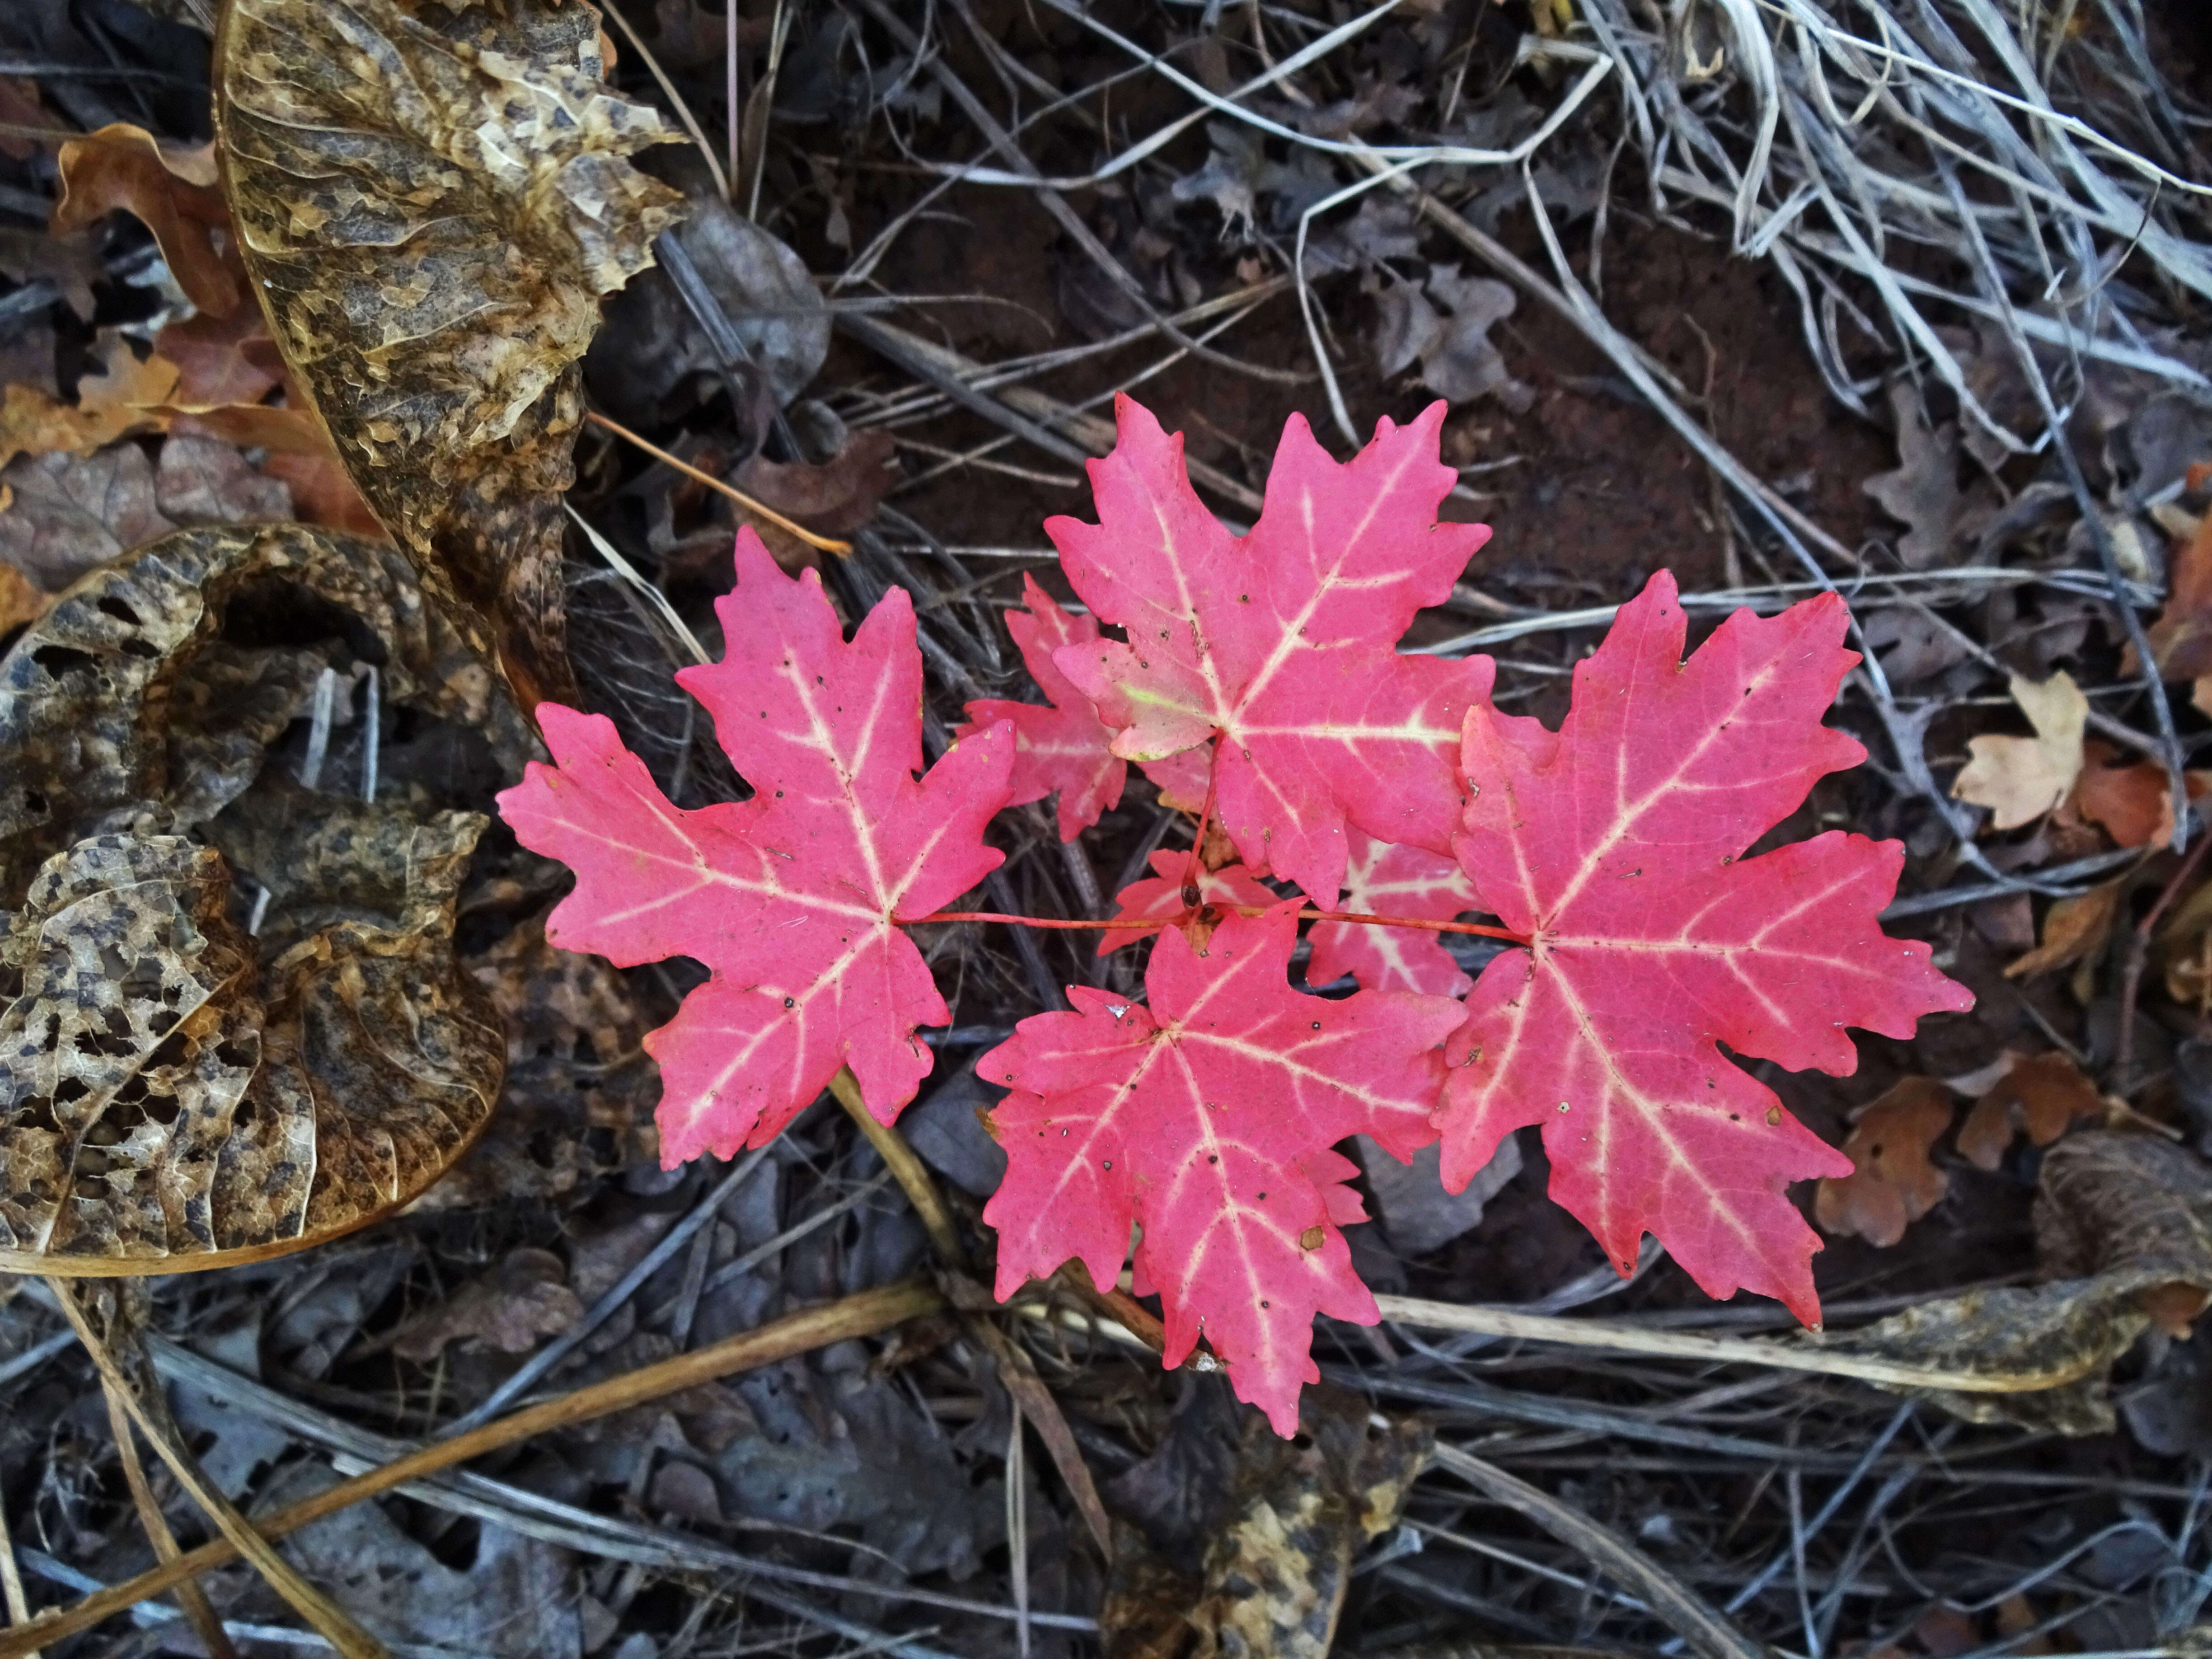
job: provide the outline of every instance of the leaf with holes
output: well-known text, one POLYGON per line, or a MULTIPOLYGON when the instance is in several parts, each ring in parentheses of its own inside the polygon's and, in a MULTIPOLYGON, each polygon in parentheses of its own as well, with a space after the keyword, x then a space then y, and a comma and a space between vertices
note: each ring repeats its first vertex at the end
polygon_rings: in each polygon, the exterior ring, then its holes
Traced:
POLYGON ((1047 523, 1072 586, 1100 620, 1123 627, 1128 640, 1068 643, 1054 652, 1055 665, 1115 730, 1115 754, 1150 763, 1216 738, 1213 775, 1218 818, 1249 868, 1273 870, 1326 903, 1342 884, 1348 823, 1382 840, 1449 853, 1460 801, 1453 763, 1466 711, 1487 698, 1494 667, 1486 657, 1460 660, 1397 653, 1394 647, 1419 608, 1442 602, 1489 533, 1486 526, 1437 523, 1437 509, 1457 477, 1437 458, 1442 403, 1404 428, 1382 420, 1373 441, 1347 465, 1334 463, 1297 416, 1287 423, 1269 476, 1263 514, 1249 536, 1234 538, 1204 508, 1186 477, 1180 435, 1170 437, 1145 408, 1117 398, 1118 443, 1110 455, 1089 465, 1101 522, 1057 517, 1047 523))
MULTIPOLYGON (((1128 764, 1110 749, 1114 731, 1101 720, 1095 705, 1057 668, 1053 653, 1062 647, 1091 645, 1099 639, 1098 623, 1091 616, 1070 613, 1025 574, 1024 610, 1007 610, 1004 618, 1032 678, 1048 700, 1048 707, 1007 700, 976 700, 966 704, 970 720, 955 728, 963 737, 1001 719, 1012 722, 1018 736, 1011 804, 1022 805, 1057 794, 1057 821, 1063 841, 1073 841, 1121 799, 1128 764)), ((1190 750, 1146 767, 1167 805, 1195 813, 1202 807, 1206 776, 1203 753, 1190 750)))
POLYGON ((1331 1147, 1364 1132, 1401 1160, 1434 1137, 1427 1120, 1443 1073, 1438 1045, 1460 1018, 1456 1002, 1407 993, 1364 991, 1338 1001, 1294 992, 1285 979, 1299 905, 1293 899, 1261 917, 1224 919, 1201 951, 1172 933, 1160 938, 1146 970, 1147 1006, 1082 986, 1069 988, 1077 1012, 1035 1015, 976 1064, 980 1077, 1013 1091, 989 1115, 993 1133, 1008 1152, 1008 1171, 984 1217, 1000 1233, 997 1291, 1001 1297, 1074 1257, 1103 1289, 1116 1283, 1135 1222, 1143 1228, 1134 1264, 1139 1291, 1158 1290, 1166 1321, 1165 1364, 1179 1365, 1202 1334, 1224 1363, 1237 1395, 1263 1408, 1280 1434, 1296 1431, 1299 1384, 1319 1379, 1309 1350, 1315 1313, 1369 1324, 1379 1316, 1338 1229, 1364 1216, 1349 1182, 1357 1170, 1331 1147))
POLYGON ((735 587, 716 605, 729 647, 720 661, 677 676, 714 717, 718 738, 754 797, 688 811, 670 804, 605 718, 543 704, 538 715, 557 765, 532 764, 523 784, 500 796, 501 811, 525 846, 571 865, 579 884, 550 918, 546 935, 566 948, 600 952, 625 966, 684 953, 713 970, 669 1024, 645 1039, 664 1073, 660 1123, 665 1164, 767 1143, 848 1064, 872 1113, 889 1123, 933 1066, 915 1028, 950 1019, 926 962, 899 926, 924 917, 995 869, 1003 855, 981 843, 982 828, 1007 799, 1014 732, 1002 722, 962 740, 920 781, 922 672, 911 600, 902 589, 887 593, 847 644, 816 573, 787 578, 749 528, 737 540, 735 587))
POLYGON ((1819 1319, 1808 1258, 1819 1243, 1784 1192, 1792 1180, 1850 1175, 1853 1164, 1788 1115, 1771 1091, 1731 1063, 1719 1049, 1844 1076, 1856 1066, 1847 1024, 1908 1037, 1922 1014, 1972 1006, 1972 994, 1934 969, 1929 945, 1885 937, 1876 918, 1894 891, 1903 847, 1833 831, 1738 863, 1747 848, 1798 805, 1815 780, 1864 757, 1856 741, 1820 723, 1843 675, 1857 658, 1839 646, 1848 614, 1839 597, 1824 593, 1769 620, 1740 610, 1685 664, 1685 621, 1672 578, 1662 571, 1620 614, 1600 650, 1575 668, 1573 704, 1559 732, 1480 706, 1467 719, 1462 763, 1469 796, 1457 853, 1490 909, 1533 943, 1494 959, 1468 997, 1438 1115, 1446 1185, 1462 1188, 1512 1128, 1542 1122, 1554 1198, 1583 1220, 1626 1273, 1649 1230, 1712 1296, 1747 1288, 1778 1297, 1808 1324, 1819 1319))
MULTIPOLYGON (((1412 990, 1456 998, 1473 983, 1433 933, 1410 928, 1319 921, 1309 934, 1312 954, 1307 974, 1308 984, 1321 988, 1349 974, 1364 988, 1412 990)), ((1350 839, 1345 890, 1336 908, 1345 912, 1431 921, 1450 921, 1462 912, 1481 908, 1474 887, 1455 861, 1415 847, 1387 845, 1354 831, 1350 839)))

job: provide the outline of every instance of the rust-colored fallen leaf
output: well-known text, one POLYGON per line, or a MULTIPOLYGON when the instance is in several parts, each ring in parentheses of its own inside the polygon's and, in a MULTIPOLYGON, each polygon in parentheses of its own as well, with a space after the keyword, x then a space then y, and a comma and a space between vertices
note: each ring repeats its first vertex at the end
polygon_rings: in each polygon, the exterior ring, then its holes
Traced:
MULTIPOLYGON (((2118 751, 2101 740, 2090 739, 2084 744, 2084 761, 2070 803, 2080 816, 2100 823, 2119 848, 2135 848, 2170 841, 2173 828, 2171 791, 2166 769, 2146 759, 2118 764, 2118 751)), ((2184 774, 2184 784, 2190 800, 2201 798, 2212 779, 2201 771, 2184 774)))
MULTIPOLYGON (((2199 520, 2194 534, 2175 546, 2171 565, 2168 593, 2163 610, 2148 630, 2148 641, 2162 679, 2168 681, 2198 680, 2212 674, 2212 514, 2199 520)), ((2132 653, 2128 669, 2133 671, 2132 653)))
POLYGON ((2005 977, 2017 979, 2068 966, 2102 948, 2116 920, 2124 881, 2117 878, 2081 895, 2053 902, 2045 918, 2043 943, 2007 965, 2005 977))
POLYGON ((0 560, 0 639, 44 614, 51 603, 51 597, 31 580, 13 563, 0 560))
POLYGON ((384 0, 234 0, 216 46, 216 144, 247 267, 295 383, 319 412, 356 483, 434 590, 468 606, 526 707, 572 684, 563 648, 561 496, 573 477, 572 443, 581 414, 580 359, 599 322, 599 300, 650 263, 650 239, 673 219, 677 194, 630 167, 627 155, 671 137, 651 112, 603 86, 596 13, 536 0, 447 13, 384 0))
POLYGON ((1975 1103, 1955 1140, 1959 1152, 1978 1168, 1995 1171, 2016 1134, 2025 1132, 2034 1146, 2048 1146, 2064 1134, 2076 1119, 2099 1115, 2104 1108, 2094 1085, 2067 1054, 2053 1052, 2020 1058, 1975 1103))
POLYGON ((484 820, 412 783, 364 802, 354 775, 304 786, 268 746, 310 708, 319 684, 351 666, 356 642, 380 657, 380 687, 422 720, 469 724, 511 765, 526 739, 514 711, 392 549, 282 526, 177 532, 82 580, 0 659, 0 906, 14 914, 0 957, 9 968, 0 1025, 0 1270, 81 1275, 176 1270, 280 1254, 365 1224, 422 1191, 469 1145, 500 1091, 505 1036, 451 948, 454 899, 484 820), (281 618, 288 606, 317 617, 318 646, 247 645, 225 635, 233 620, 281 618))
POLYGON ((1969 739, 1972 759, 1953 784, 1954 798, 1991 809, 1991 828, 2001 831, 2017 828, 2054 809, 2070 793, 2082 769, 2087 701, 2071 678, 2061 671, 2040 684, 2016 675, 2011 679, 2011 694, 2035 730, 2035 737, 1985 736, 1969 739))
POLYGON ((1909 1076, 1855 1115, 1853 1129, 1843 1149, 1856 1167, 1850 1177, 1821 1179, 1815 1196, 1815 1217, 1822 1230, 1832 1235, 1857 1236, 1881 1248, 1897 1243, 1909 1224, 1927 1213, 1948 1192, 1948 1178, 1929 1159, 1930 1150, 1952 1122, 1954 1109, 1948 1090, 1932 1078, 1909 1076))
POLYGON ((49 228, 61 232, 85 229, 112 211, 127 210, 146 224, 172 274, 197 309, 218 316, 230 315, 243 298, 239 277, 216 239, 228 231, 228 219, 209 147, 188 150, 163 146, 141 127, 117 123, 62 144, 58 158, 63 193, 53 211, 49 228))

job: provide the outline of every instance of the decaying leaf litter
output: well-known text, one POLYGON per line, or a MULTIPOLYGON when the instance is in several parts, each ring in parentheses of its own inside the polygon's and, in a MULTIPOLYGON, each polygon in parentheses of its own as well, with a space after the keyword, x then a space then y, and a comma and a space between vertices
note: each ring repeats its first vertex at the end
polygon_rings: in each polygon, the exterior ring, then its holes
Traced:
MULTIPOLYGON (((2187 8, 784 9, 727 16, 678 0, 609 16, 604 47, 574 6, 465 14, 447 43, 530 93, 492 147, 445 58, 392 7, 237 7, 228 56, 234 204, 242 171, 331 175, 276 143, 265 94, 332 99, 415 195, 347 198, 362 264, 344 280, 388 286, 394 227, 437 223, 405 324, 380 307, 279 341, 254 325, 248 280, 286 281, 303 222, 222 203, 194 6, 25 9, 0 82, 11 805, 9 906, 200 942, 119 978, 74 1079, 142 1079, 137 1122, 214 1097, 306 1123, 336 1146, 431 1101, 417 1088, 314 1103, 363 1057, 451 1079, 410 1195, 473 1132, 483 1138, 413 1209, 350 1237, 153 1287, 139 1340, 205 1481, 262 1516, 487 1421, 465 1475, 437 1474, 295 1534, 290 1557, 362 1637, 398 1652, 2189 1651, 2199 1620, 2205 1366, 2191 1331, 2211 1279, 2199 1143, 2205 1133, 2210 892, 2189 802, 2210 702, 2200 106, 2187 8), (1569 667, 1661 563, 1699 619, 1843 592, 1870 659, 1834 716, 1874 761, 1827 781, 1789 832, 1849 827, 1910 854, 1893 931, 1918 933, 1976 991, 1976 1013, 1862 1051, 1845 1079, 1766 1080, 1881 1190, 1817 1196, 1829 1334, 1782 1358, 1766 1305, 1712 1307, 1651 1252, 1623 1282, 1544 1202, 1540 1151, 1505 1142, 1527 1165, 1447 1202, 1435 1186, 1369 1180, 1376 1224, 1352 1230, 1389 1322, 1373 1333, 1323 1325, 1318 1396, 1300 1442, 1256 1435, 1213 1376, 1146 1364, 1143 1306, 1061 1283, 995 1311, 974 1280, 861 1309, 849 1300, 925 1266, 933 1237, 972 1269, 998 1170, 975 1111, 992 1103, 957 1062, 1062 983, 1135 984, 1141 949, 950 928, 933 944, 954 1023, 899 1141, 868 1142, 819 1104, 768 1155, 671 1176, 657 1170, 639 1039, 687 986, 672 968, 624 976, 542 942, 557 874, 481 831, 564 629, 583 692, 684 804, 731 798, 734 780, 668 671, 719 642, 708 602, 753 522, 851 616, 908 587, 922 622, 930 720, 980 696, 1029 697, 1006 610, 1111 435, 1101 405, 1132 386, 1189 435, 1200 489, 1247 523, 1284 415, 1309 412, 1341 452, 1441 393, 1446 453, 1495 536, 1426 641, 1498 654, 1501 705, 1557 720, 1569 667), (349 104, 330 78, 259 67, 319 29, 379 31, 423 97, 349 104), (125 1032, 188 972, 205 1045, 148 1066, 125 1032), (392 524, 400 551, 240 527, 291 519, 372 529, 336 458, 392 524), (52 786, 18 761, 89 733, 102 763, 52 786), (498 173, 516 157, 558 159, 513 222, 498 173), (393 342, 422 342, 403 407, 374 401, 393 342), (485 237, 582 251, 519 274, 485 237), (592 105, 588 58, 659 118, 592 105), (605 417, 750 498, 744 505, 612 429, 605 417), (178 526, 157 560, 81 574, 178 526), (933 1207, 906 1198, 909 1145, 933 1171, 933 1207), (34 894, 38 866, 70 841, 92 850, 34 894), (252 1006, 257 1060, 213 1037, 252 1006), (505 1442, 514 1405, 553 1402, 530 1437, 505 1442)), ((41 1608, 152 1564, 93 1369, 43 1286, 23 1283, 3 1312, 14 1407, 0 1462, 19 1599, 41 1608)), ((1047 800, 1009 845, 990 908, 1100 915, 1162 848, 1181 845, 1148 784, 1070 850, 1047 800)), ((195 1169, 230 1243, 229 1164, 161 1133, 87 1147, 87 1192, 195 1169)), ((315 1626, 257 1576, 218 1568, 203 1581, 242 1652, 315 1626)), ((190 1232, 197 1212, 80 1202, 91 1230, 35 1233, 82 1254, 190 1232)), ((159 1601, 46 1651, 203 1651, 188 1620, 159 1601)), ((218 1531, 158 1459, 140 1457, 187 1547, 218 1531)))

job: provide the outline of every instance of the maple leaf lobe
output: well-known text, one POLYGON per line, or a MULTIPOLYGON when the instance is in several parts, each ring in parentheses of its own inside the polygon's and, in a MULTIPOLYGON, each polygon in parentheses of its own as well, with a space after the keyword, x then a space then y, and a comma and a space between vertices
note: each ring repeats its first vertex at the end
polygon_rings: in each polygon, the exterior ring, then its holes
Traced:
POLYGON ((660 1121, 665 1164, 767 1143, 848 1064, 872 1113, 890 1122, 932 1066, 915 1028, 950 1018, 927 966, 898 925, 923 918, 995 869, 1003 856, 981 842, 983 827, 1005 802, 1016 743, 1011 724, 995 724, 957 744, 920 779, 921 671, 909 599, 895 589, 866 617, 848 645, 814 572, 786 577, 750 529, 737 538, 734 590, 717 603, 727 646, 722 660, 678 676, 714 718, 717 735, 754 797, 693 810, 673 806, 606 719, 543 703, 538 715, 555 765, 530 764, 523 782, 500 796, 500 810, 524 846, 570 865, 578 884, 550 919, 548 933, 568 948, 597 951, 626 965, 683 954, 704 962, 712 975, 645 1043, 664 1073, 660 1121))
POLYGON ((1452 762, 1465 709, 1487 696, 1494 668, 1486 657, 1456 660, 1398 654, 1394 647, 1419 608, 1441 602, 1488 536, 1487 527, 1437 522, 1437 508, 1457 477, 1436 455, 1441 403, 1402 429, 1386 419, 1358 456, 1340 466, 1295 415, 1284 428, 1259 521, 1245 538, 1232 537, 1200 503, 1186 476, 1181 434, 1167 435, 1150 413, 1126 396, 1117 398, 1117 446, 1090 467, 1099 523, 1060 516, 1046 523, 1070 582, 1098 618, 1123 627, 1127 642, 1103 640, 1059 649, 1054 662, 1116 730, 1113 752, 1131 759, 1157 761, 1220 734, 1213 761, 1218 818, 1249 866, 1273 869, 1327 902, 1341 885, 1347 820, 1380 839, 1448 854, 1459 802, 1452 762))
POLYGON ((1285 978, 1299 904, 1292 899, 1258 918, 1228 917, 1201 953, 1172 933, 1157 944, 1146 976, 1150 1006, 1132 1004, 1088 987, 1069 988, 1075 1012, 1035 1015, 977 1063, 981 1073, 1014 1085, 990 1117, 1009 1160, 1006 1177, 984 1213, 1000 1237, 997 1290, 1001 1298, 1071 1258, 1081 1261, 1102 1289, 1116 1283, 1133 1220, 1144 1229, 1134 1266, 1138 1281, 1160 1291, 1167 1332, 1164 1363, 1178 1365, 1203 1334, 1224 1361, 1238 1396, 1261 1406, 1282 1434, 1295 1430, 1298 1386, 1319 1377, 1309 1352, 1314 1313, 1373 1323, 1376 1305, 1353 1271, 1340 1227, 1364 1216, 1349 1182, 1357 1168, 1329 1148, 1352 1133, 1367 1133, 1401 1160, 1434 1136, 1426 1119, 1443 1073, 1437 1046, 1459 1018, 1449 999, 1366 991, 1337 1002, 1295 992, 1285 978))
POLYGON ((1462 762, 1469 787, 1457 853, 1488 908, 1533 942, 1492 960, 1467 999, 1468 1022, 1447 1044, 1448 1079, 1437 1115, 1446 1186, 1461 1190, 1511 1128, 1540 1121, 1553 1167, 1552 1195, 1586 1224, 1626 1272, 1650 1231, 1713 1296, 1747 1288, 1778 1297, 1808 1324, 1818 1319, 1808 1259, 1820 1243, 1785 1194, 1793 1180, 1850 1174, 1850 1163, 1782 1110, 1771 1092, 1726 1059, 1719 1049, 1846 1075, 1857 1063, 1847 1024, 1902 1037, 1928 1012, 1970 1007, 1972 995, 1934 969, 1928 945, 1882 935, 1877 916, 1893 894, 1904 849, 1834 831, 1745 860, 1744 850, 1798 805, 1817 777, 1857 763, 1864 750, 1820 720, 1856 655, 1839 646, 1848 613, 1837 596, 1825 594, 1768 620, 1740 610, 1684 662, 1685 622, 1670 576, 1662 572, 1622 611, 1600 650, 1576 668, 1572 708, 1559 732, 1480 708, 1468 717, 1462 762))

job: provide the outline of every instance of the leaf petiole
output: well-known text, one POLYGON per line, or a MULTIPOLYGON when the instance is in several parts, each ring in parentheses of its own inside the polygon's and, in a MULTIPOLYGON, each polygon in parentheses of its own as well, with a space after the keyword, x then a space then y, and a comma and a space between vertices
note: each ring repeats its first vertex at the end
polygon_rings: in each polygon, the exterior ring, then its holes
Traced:
MULTIPOLYGON (((1015 914, 983 912, 939 912, 903 925, 948 922, 998 923, 1054 930, 1123 929, 1136 928, 1157 931, 1182 925, 1182 921, 1156 918, 1123 918, 1103 921, 1036 918, 1015 914)), ((1304 908, 1299 913, 1299 920, 1412 928, 1425 932, 1460 933, 1495 938, 1527 947, 1532 941, 1527 937, 1500 927, 1480 924, 1304 908)), ((1265 907, 1212 904, 1204 907, 1222 915, 1256 916, 1267 914, 1265 907)))

